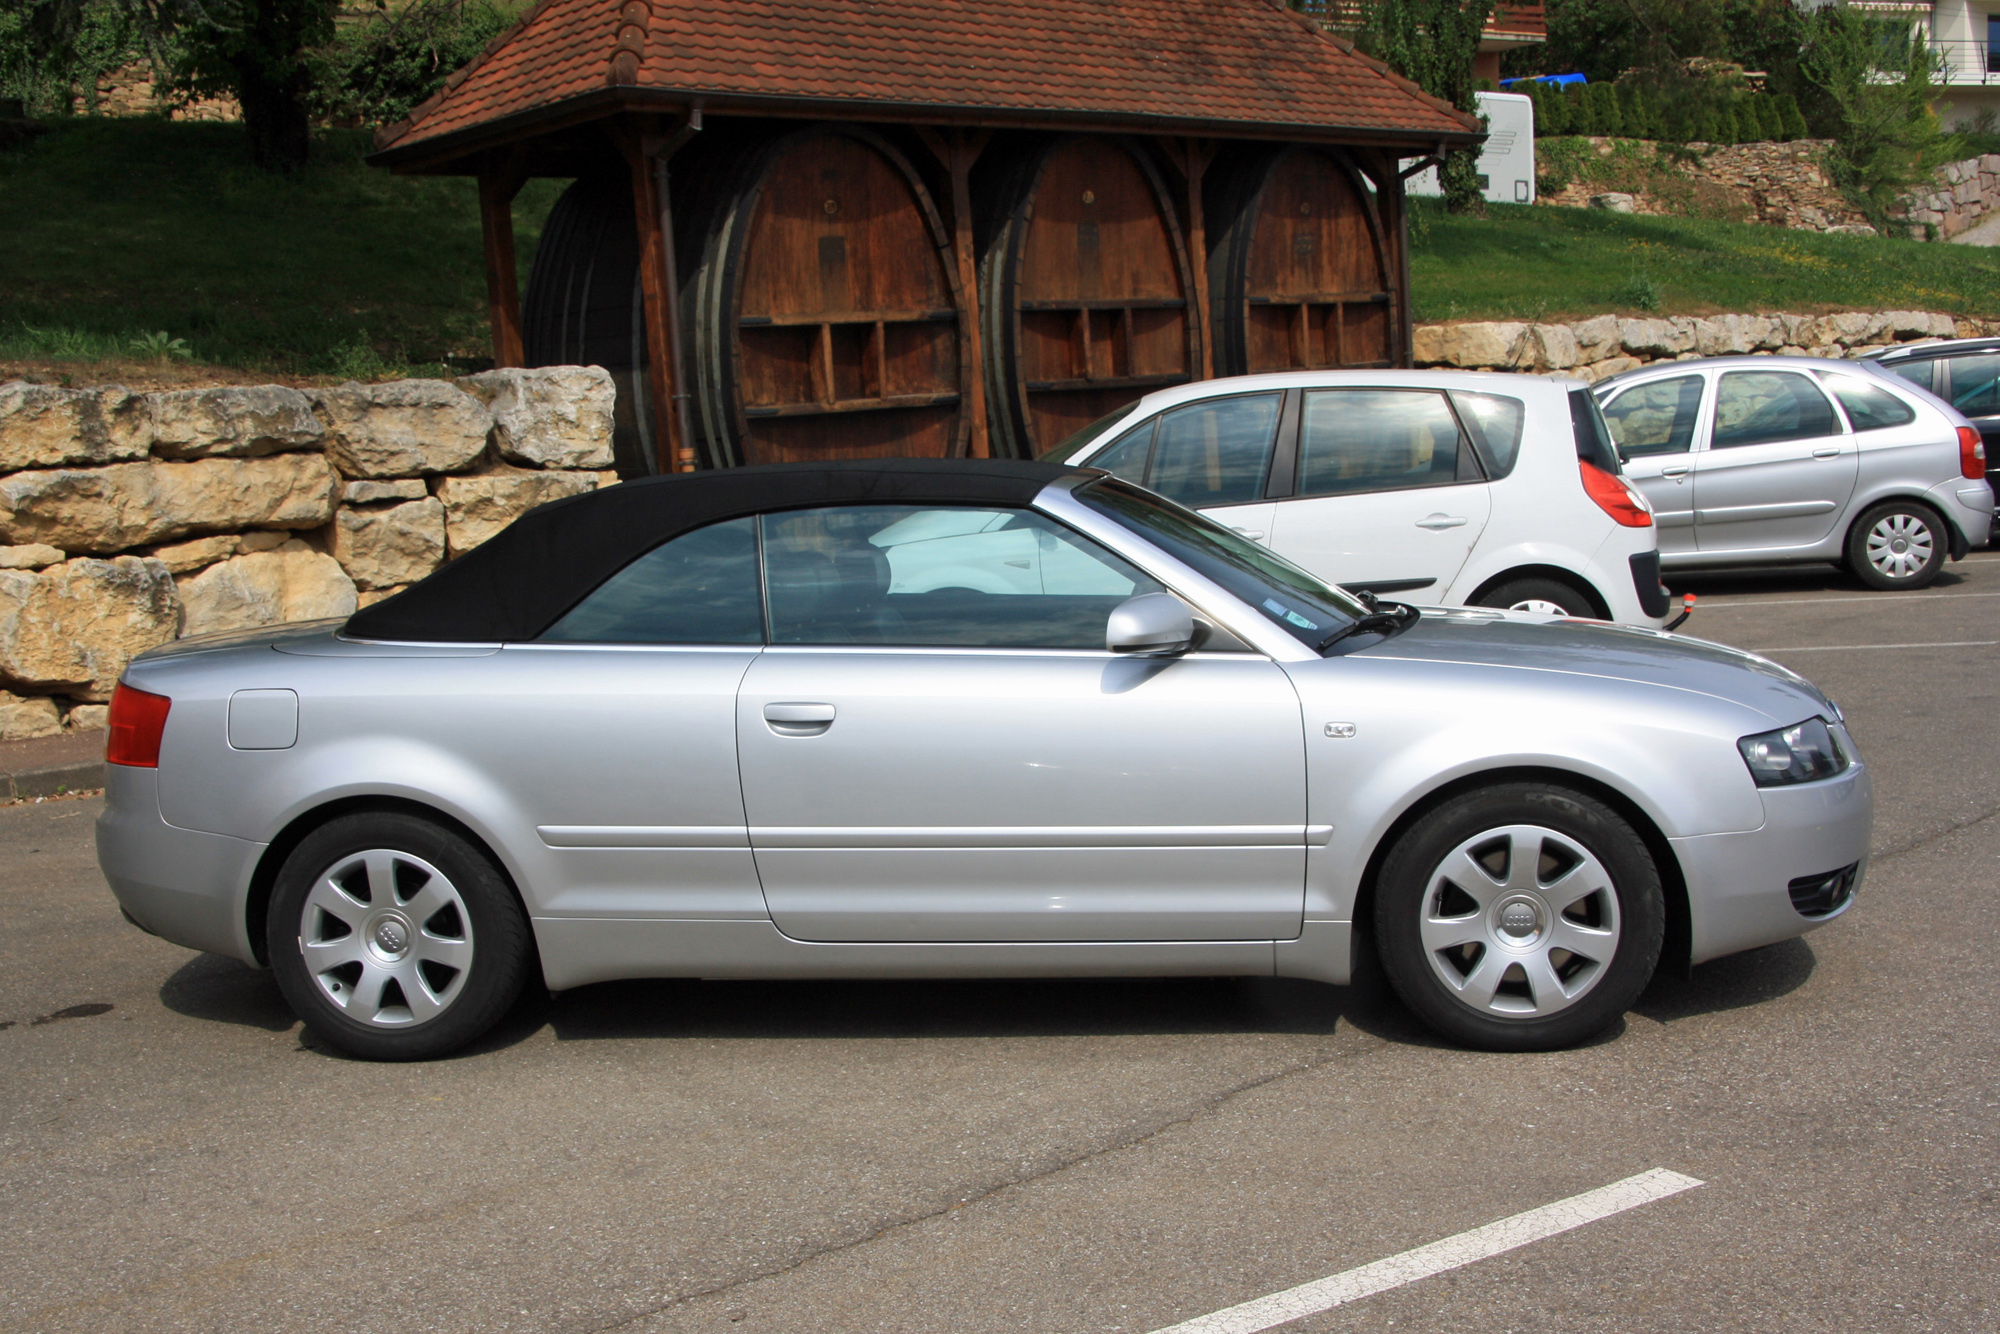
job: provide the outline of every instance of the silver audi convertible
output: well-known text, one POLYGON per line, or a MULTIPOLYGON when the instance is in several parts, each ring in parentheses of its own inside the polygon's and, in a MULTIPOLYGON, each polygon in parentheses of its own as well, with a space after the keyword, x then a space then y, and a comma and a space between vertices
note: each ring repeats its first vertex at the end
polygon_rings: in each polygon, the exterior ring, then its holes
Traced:
POLYGON ((536 972, 553 991, 616 978, 1274 975, 1347 983, 1359 950, 1373 947, 1403 1001, 1442 1035, 1483 1049, 1543 1049, 1575 1043, 1613 1024, 1654 974, 1812 931, 1854 901, 1870 844, 1871 784, 1834 704, 1801 677, 1748 653, 1641 629, 1503 611, 1409 608, 1332 588, 1229 529, 1100 471, 1046 463, 893 461, 744 469, 633 482, 538 509, 468 556, 351 619, 184 640, 133 661, 113 699, 100 864, 131 921, 172 941, 270 967, 299 1016, 330 1044, 382 1060, 438 1056, 487 1031, 536 972))

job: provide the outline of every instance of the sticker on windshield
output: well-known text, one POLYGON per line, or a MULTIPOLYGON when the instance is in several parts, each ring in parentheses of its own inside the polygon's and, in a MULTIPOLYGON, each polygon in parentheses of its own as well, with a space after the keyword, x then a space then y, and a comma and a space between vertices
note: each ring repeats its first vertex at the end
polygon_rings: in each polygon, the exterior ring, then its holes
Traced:
POLYGON ((1283 606, 1273 599, 1266 599, 1262 604, 1264 608, 1288 622, 1307 630, 1316 630, 1321 627, 1316 623, 1283 606))

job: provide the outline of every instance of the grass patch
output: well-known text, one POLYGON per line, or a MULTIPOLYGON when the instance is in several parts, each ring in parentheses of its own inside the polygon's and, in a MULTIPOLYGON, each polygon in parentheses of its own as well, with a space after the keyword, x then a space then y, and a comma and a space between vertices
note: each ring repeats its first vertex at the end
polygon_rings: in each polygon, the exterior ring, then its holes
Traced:
POLYGON ((1490 204, 1485 219, 1448 215, 1433 200, 1412 200, 1411 267, 1415 319, 1425 322, 1465 319, 1569 320, 1606 312, 1678 314, 1914 309, 1974 316, 2000 315, 2000 249, 1806 232, 1712 219, 1613 214, 1602 210, 1490 204))
MULTIPOLYGON (((214 367, 294 377, 368 378, 444 371, 452 360, 476 361, 489 355, 476 190, 470 179, 396 177, 361 162, 369 137, 362 131, 322 131, 311 166, 291 177, 272 177, 249 168, 240 126, 78 118, 0 158, 0 361, 214 367)), ((516 200, 517 250, 525 266, 560 182, 537 181, 516 200)))

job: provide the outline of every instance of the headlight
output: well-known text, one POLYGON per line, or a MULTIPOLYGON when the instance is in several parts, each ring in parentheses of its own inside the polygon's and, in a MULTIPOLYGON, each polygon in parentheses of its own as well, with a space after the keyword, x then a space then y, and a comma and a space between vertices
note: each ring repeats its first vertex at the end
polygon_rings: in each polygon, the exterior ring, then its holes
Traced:
POLYGON ((1817 717, 1780 730, 1741 738, 1737 744, 1757 786, 1779 786, 1818 780, 1841 772, 1846 766, 1846 759, 1826 723, 1817 717))

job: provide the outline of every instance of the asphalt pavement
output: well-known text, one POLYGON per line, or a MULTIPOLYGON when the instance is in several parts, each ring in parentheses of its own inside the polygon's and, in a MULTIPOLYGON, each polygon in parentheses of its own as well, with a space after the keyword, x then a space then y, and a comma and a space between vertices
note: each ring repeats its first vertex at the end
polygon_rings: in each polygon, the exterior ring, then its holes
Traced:
POLYGON ((809 984, 628 982, 528 1000, 491 1039, 460 1058, 412 1067, 352 1062, 306 1039, 265 973, 146 937, 122 921, 93 864, 90 798, 0 808, 0 1331, 1124 1331, 1145 1334, 1335 1275, 1351 1300, 1283 1326, 1288 1331, 1976 1331, 2000 1329, 2000 911, 2000 554, 1977 553, 1920 594, 1875 595, 1833 570, 1701 576, 1691 633, 1767 652, 1818 681, 1841 703, 1877 782, 1876 856, 1858 906, 1823 932, 1656 981, 1618 1031, 1578 1051, 1528 1056, 1462 1052, 1433 1041, 1381 989, 1263 980, 809 984), (1596 1216, 1543 1209, 1659 1169, 1703 1183, 1596 1216), (1480 1259, 1458 1235, 1519 1216, 1574 1222, 1480 1259))

